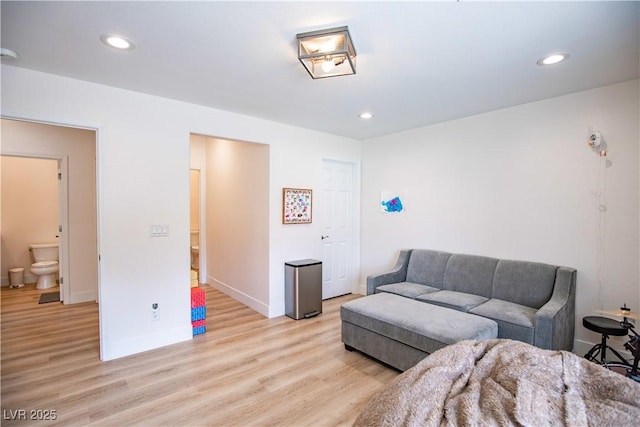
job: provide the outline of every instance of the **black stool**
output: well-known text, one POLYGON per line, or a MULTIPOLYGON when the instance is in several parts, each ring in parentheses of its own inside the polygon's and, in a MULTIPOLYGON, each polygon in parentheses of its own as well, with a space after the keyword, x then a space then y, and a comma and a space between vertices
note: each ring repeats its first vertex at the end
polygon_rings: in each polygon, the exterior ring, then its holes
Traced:
POLYGON ((600 343, 593 346, 584 357, 588 360, 605 365, 609 362, 606 359, 606 350, 609 349, 618 357, 623 364, 628 365, 628 363, 614 348, 607 346, 606 341, 609 336, 624 336, 628 334, 628 328, 622 326, 621 322, 608 318, 596 316, 583 317, 583 326, 588 329, 602 334, 602 339, 600 343), (599 352, 600 354, 600 361, 596 358, 599 352))

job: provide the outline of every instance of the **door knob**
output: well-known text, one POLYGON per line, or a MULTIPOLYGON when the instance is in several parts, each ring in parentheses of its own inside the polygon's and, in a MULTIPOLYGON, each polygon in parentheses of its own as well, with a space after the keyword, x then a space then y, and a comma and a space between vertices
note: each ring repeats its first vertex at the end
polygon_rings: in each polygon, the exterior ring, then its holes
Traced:
POLYGON ((321 236, 321 240, 323 240, 330 237, 331 236, 325 235, 327 236, 322 235, 324 236, 321 236))

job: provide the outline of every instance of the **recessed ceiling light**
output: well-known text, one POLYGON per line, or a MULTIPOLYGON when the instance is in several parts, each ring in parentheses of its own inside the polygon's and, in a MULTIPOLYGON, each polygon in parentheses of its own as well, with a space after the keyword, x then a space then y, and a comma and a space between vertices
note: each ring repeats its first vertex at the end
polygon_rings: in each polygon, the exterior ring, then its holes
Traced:
POLYGON ((538 65, 543 66, 556 64, 565 60, 569 57, 569 54, 565 53, 554 53, 538 60, 537 63, 538 65))
POLYGON ((100 36, 100 40, 107 46, 121 50, 131 50, 135 48, 135 46, 133 42, 122 36, 117 35, 113 34, 104 34, 100 36))
POLYGON ((5 48, 0 48, 0 58, 5 59, 7 58, 12 59, 17 59, 18 55, 17 53, 9 49, 5 48))
POLYGON ((364 112, 360 114, 359 117, 363 119, 371 119, 373 117, 372 113, 366 112, 364 112))

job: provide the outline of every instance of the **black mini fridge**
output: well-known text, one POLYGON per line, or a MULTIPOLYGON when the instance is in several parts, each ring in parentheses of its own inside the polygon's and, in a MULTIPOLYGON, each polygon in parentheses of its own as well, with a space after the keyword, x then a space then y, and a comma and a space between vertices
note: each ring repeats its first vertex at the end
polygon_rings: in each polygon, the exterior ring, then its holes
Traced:
POLYGON ((296 320, 312 317, 322 313, 322 261, 311 259, 303 259, 305 260, 290 261, 285 263, 285 314, 290 317, 296 320))

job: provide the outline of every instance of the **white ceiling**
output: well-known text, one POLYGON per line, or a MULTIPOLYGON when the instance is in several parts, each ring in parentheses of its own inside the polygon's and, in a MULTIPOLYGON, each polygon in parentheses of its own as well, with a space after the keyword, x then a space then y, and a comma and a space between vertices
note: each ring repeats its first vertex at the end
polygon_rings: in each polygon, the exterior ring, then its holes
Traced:
POLYGON ((52 73, 221 109, 358 139, 366 139, 435 123, 628 80, 640 78, 640 2, 626 2, 408 2, 386 1, 364 2, 232 2, 200 1, 113 2, 1 1, 1 46, 19 53, 18 60, 2 59, 4 64, 52 73), (312 80, 297 59, 296 33, 348 25, 357 53, 357 75, 312 80), (98 37, 104 33, 119 33, 133 40, 137 49, 121 53, 102 45, 98 37), (570 53, 569 61, 545 68, 535 65, 540 56, 559 51, 570 53), (374 118, 365 122, 357 116, 365 110, 374 113, 374 118))

